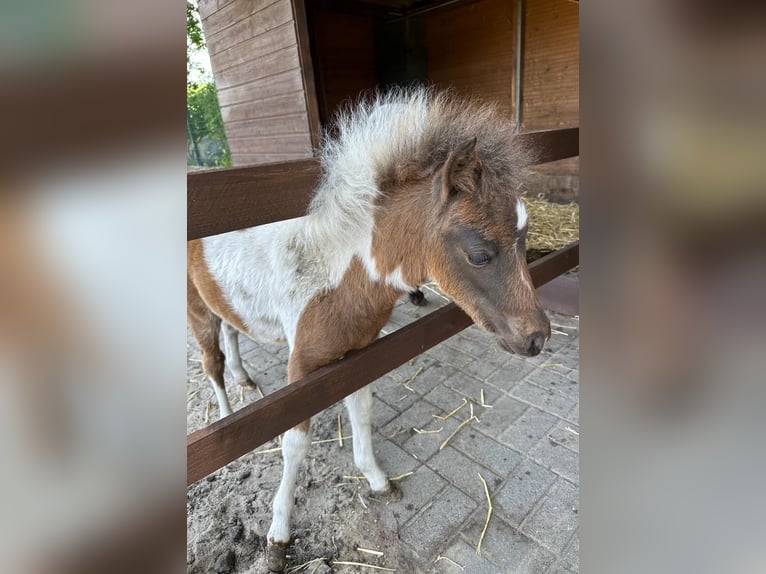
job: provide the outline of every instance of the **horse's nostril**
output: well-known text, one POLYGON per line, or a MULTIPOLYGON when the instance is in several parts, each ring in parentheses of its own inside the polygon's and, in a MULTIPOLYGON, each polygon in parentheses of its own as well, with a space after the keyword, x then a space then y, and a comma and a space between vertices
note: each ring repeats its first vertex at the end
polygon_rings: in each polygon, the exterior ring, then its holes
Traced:
POLYGON ((540 353, 543 347, 544 343, 544 337, 542 333, 536 333, 530 338, 527 351, 530 356, 535 356, 540 353))

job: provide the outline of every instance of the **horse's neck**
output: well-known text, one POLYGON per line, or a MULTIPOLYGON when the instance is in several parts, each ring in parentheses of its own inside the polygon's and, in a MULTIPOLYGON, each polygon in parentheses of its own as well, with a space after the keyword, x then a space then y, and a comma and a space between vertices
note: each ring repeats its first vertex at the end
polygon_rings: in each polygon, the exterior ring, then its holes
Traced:
POLYGON ((398 285, 400 289, 409 290, 414 289, 428 279, 427 260, 430 205, 427 204, 428 197, 410 189, 402 189, 386 196, 377 210, 372 236, 371 255, 375 260, 380 274, 389 277, 389 283, 398 285))

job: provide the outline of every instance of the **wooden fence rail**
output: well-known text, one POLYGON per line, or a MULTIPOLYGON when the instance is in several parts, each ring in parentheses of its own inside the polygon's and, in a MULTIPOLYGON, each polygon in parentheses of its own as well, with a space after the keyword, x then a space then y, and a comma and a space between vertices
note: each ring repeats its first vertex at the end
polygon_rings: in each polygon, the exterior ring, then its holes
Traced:
MULTIPOLYGON (((450 304, 374 342, 363 349, 349 353, 344 359, 326 366, 206 427, 187 436, 187 484, 191 484, 321 411, 416 356, 469 326, 472 320, 454 304, 450 304)), ((317 160, 301 160, 293 162, 193 173, 188 175, 188 240, 304 215, 320 172, 317 160)), ((519 140, 537 151, 535 164, 578 155, 578 128, 520 134, 519 140)), ((579 241, 533 262, 529 267, 533 282, 538 287, 577 265, 579 261, 579 241)))

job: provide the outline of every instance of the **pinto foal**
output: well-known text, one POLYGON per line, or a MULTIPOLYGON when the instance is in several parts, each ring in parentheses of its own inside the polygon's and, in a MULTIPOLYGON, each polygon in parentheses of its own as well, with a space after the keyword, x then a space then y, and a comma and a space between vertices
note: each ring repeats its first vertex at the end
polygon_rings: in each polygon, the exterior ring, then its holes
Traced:
MULTIPOLYGON (((224 387, 224 360, 239 384, 250 382, 239 356, 237 330, 255 339, 285 340, 289 346, 288 383, 299 380, 316 369, 372 342, 386 323, 398 297, 433 279, 482 328, 495 334, 501 348, 526 355, 537 355, 550 335, 550 327, 531 282, 525 258, 526 211, 516 192, 524 151, 513 147, 513 126, 493 108, 421 88, 379 96, 339 115, 337 136, 324 142, 321 152, 323 174, 306 217, 188 242, 188 315, 191 328, 202 350, 203 367, 215 390, 222 418, 232 412, 224 387), (219 331, 223 331, 226 355, 219 350, 219 331)), ((268 535, 267 559, 270 571, 283 571, 297 473, 311 443, 309 419, 282 436, 283 474, 273 505, 273 519, 268 535)), ((376 494, 398 500, 402 496, 376 463, 371 440, 371 390, 367 386, 345 399, 352 425, 354 460, 376 494)))

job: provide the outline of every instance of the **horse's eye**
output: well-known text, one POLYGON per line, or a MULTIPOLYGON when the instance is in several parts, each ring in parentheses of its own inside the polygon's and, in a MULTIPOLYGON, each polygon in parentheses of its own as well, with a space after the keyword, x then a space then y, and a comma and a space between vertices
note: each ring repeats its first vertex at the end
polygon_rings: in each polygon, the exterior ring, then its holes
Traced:
POLYGON ((482 250, 477 252, 469 252, 467 255, 468 260, 471 265, 478 267, 483 266, 489 263, 491 259, 490 254, 482 250))

